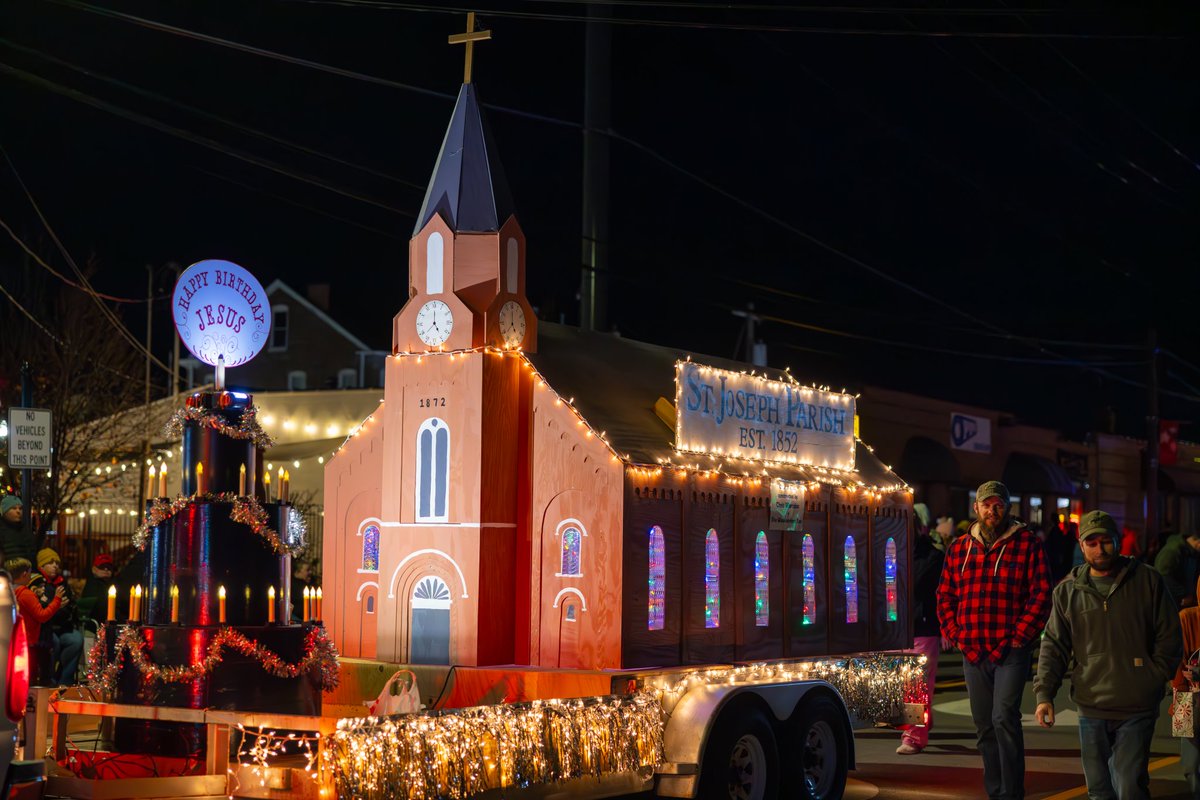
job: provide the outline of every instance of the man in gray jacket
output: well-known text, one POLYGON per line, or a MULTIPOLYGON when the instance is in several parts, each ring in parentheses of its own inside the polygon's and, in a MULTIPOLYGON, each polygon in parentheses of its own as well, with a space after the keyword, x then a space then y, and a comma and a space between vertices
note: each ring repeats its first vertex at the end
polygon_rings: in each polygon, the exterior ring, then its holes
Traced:
POLYGON ((1054 725, 1054 698, 1073 660, 1071 695, 1079 710, 1081 754, 1089 798, 1100 800, 1140 800, 1150 798, 1148 767, 1151 740, 1166 682, 1172 677, 1181 657, 1182 638, 1177 611, 1161 576, 1154 569, 1118 554, 1119 529, 1113 517, 1102 511, 1090 511, 1081 519, 1079 541, 1086 563, 1074 569, 1054 590, 1052 611, 1041 646, 1034 688, 1037 701, 1035 716, 1043 728, 1054 725))

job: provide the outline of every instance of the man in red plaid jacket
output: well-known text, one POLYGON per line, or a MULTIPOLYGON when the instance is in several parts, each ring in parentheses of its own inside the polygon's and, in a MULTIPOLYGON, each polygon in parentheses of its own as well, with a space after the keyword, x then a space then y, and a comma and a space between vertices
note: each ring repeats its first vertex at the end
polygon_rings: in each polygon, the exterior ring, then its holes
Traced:
POLYGON ((1000 481, 987 481, 978 488, 974 507, 978 519, 967 532, 948 547, 938 591, 938 616, 944 636, 964 653, 964 672, 973 720, 977 730, 977 746, 983 758, 985 789, 990 800, 1019 800, 1024 797, 1025 762, 1020 703, 1030 668, 1032 650, 1051 611, 1051 582, 1043 544, 1023 522, 1009 515, 1010 494, 1000 481))

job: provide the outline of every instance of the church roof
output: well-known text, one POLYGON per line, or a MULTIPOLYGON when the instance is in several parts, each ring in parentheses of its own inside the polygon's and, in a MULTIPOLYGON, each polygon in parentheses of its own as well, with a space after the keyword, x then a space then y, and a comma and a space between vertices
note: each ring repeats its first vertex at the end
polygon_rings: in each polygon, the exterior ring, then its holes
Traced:
MULTIPOLYGON (((789 380, 783 371, 760 368, 743 362, 684 351, 539 320, 537 352, 526 356, 559 395, 574 399, 573 404, 594 429, 605 432, 614 449, 634 463, 654 465, 665 459, 688 464, 692 459, 673 450, 674 433, 653 411, 659 397, 675 402, 675 363, 688 358, 702 364, 733 371, 754 370, 776 380, 789 380)), ((903 481, 859 442, 854 462, 860 481, 869 486, 894 486, 903 481)), ((745 464, 745 472, 754 475, 766 471, 773 477, 800 480, 820 480, 817 474, 803 467, 732 461, 724 469, 737 475, 739 464, 745 464)))
POLYGON ((459 232, 495 232, 514 212, 512 200, 497 151, 480 107, 475 84, 465 83, 461 87, 414 230, 414 236, 440 211, 452 230, 459 232))

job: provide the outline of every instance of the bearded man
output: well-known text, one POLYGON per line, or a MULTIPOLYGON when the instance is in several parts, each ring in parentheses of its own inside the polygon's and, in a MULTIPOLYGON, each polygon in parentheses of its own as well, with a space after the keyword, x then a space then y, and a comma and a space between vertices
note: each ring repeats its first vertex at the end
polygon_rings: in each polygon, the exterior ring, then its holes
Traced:
POLYGON ((1024 797, 1025 762, 1020 703, 1031 665, 1031 652, 1051 610, 1050 576, 1042 541, 1020 520, 1009 514, 1010 493, 1000 481, 987 481, 978 488, 974 508, 977 518, 968 531, 949 546, 937 593, 938 616, 944 636, 964 653, 964 670, 972 716, 977 732, 977 747, 983 759, 985 789, 989 800, 1019 800, 1024 797))

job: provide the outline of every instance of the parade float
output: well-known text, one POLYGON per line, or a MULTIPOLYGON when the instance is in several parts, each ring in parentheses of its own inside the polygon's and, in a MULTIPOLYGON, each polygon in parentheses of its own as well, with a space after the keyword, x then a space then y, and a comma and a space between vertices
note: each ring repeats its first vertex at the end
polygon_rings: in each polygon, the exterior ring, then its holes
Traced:
MULTIPOLYGON (((853 727, 866 724, 923 724, 927 703, 921 658, 911 655, 910 576, 912 505, 910 489, 856 437, 855 397, 773 370, 538 321, 526 293, 526 244, 468 66, 410 243, 407 297, 394 318, 383 400, 326 464, 322 597, 295 626, 287 623, 288 556, 301 542, 286 496, 272 498, 258 447, 266 445, 248 396, 226 391, 194 395, 180 414, 186 464, 194 464, 179 498, 151 500, 138 544, 146 550, 145 609, 106 627, 95 685, 106 703, 55 700, 52 711, 122 716, 116 739, 127 752, 205 758, 200 774, 127 792, 90 789, 90 796, 187 796, 447 798, 561 795, 598 797, 647 790, 674 797, 762 796, 773 786, 800 797, 839 797, 854 759, 853 727), (367 704, 399 673, 412 675, 410 713, 370 717, 367 704)), ((486 33, 469 31, 450 38, 469 47, 486 33)), ((55 726, 55 756, 63 755, 62 721, 55 726)), ((259 321, 249 308, 233 318, 259 321)))

